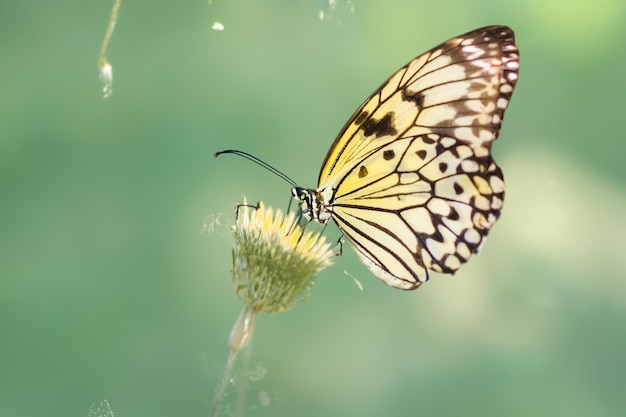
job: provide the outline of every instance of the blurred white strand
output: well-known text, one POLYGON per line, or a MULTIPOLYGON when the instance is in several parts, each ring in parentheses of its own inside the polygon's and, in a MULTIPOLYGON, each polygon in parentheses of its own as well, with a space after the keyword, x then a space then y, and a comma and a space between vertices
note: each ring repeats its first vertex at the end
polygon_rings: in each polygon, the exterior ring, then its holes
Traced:
POLYGON ((107 61, 106 56, 108 45, 116 24, 121 4, 121 0, 115 0, 109 20, 103 41, 101 45, 99 56, 99 78, 104 82, 103 91, 103 98, 109 98, 112 94, 113 72, 112 65, 107 61))

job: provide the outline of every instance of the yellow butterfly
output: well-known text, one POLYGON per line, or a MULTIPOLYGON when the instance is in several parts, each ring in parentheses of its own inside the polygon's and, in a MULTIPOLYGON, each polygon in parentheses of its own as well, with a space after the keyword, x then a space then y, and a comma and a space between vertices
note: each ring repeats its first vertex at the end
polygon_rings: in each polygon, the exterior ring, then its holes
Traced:
MULTIPOLYGON (((455 37, 419 56, 400 69, 364 102, 348 121, 332 145, 322 165, 316 190, 299 187, 282 173, 277 173, 293 185, 292 193, 300 202, 304 217, 325 224, 332 218, 354 247, 359 257, 372 273, 389 286, 406 290, 415 289, 428 279, 428 270, 444 273, 453 273, 474 254, 479 251, 489 230, 498 218, 503 205, 504 191, 503 174, 491 157, 491 144, 498 137, 503 117, 518 78, 519 56, 512 30, 505 26, 489 26, 455 37)), ((248 155, 238 151, 219 152, 248 155)), ((267 167, 264 162, 250 158, 267 167)))

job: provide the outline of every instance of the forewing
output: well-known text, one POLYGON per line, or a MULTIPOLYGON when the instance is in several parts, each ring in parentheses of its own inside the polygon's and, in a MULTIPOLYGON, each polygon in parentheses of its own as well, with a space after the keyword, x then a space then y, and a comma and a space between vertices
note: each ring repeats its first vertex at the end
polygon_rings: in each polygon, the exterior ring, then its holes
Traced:
POLYGON ((474 147, 484 147, 487 152, 491 142, 498 137, 503 116, 517 80, 519 64, 519 56, 512 29, 504 26, 491 26, 476 30, 449 40, 414 59, 398 71, 367 99, 348 121, 332 145, 323 162, 318 181, 319 188, 340 178, 368 155, 385 145, 401 137, 432 133, 453 137, 474 147))

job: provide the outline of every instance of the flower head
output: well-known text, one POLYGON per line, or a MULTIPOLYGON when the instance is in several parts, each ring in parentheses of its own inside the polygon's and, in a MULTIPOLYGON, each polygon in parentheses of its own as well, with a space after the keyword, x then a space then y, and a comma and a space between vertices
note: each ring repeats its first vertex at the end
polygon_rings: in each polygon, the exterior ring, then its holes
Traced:
POLYGON ((233 254, 233 280, 236 293, 252 312, 279 312, 287 310, 305 299, 313 283, 312 279, 316 274, 329 265, 334 254, 324 236, 313 232, 305 232, 303 227, 297 224, 293 212, 286 216, 279 210, 273 210, 260 203, 257 208, 241 205, 233 232, 236 244, 233 254))

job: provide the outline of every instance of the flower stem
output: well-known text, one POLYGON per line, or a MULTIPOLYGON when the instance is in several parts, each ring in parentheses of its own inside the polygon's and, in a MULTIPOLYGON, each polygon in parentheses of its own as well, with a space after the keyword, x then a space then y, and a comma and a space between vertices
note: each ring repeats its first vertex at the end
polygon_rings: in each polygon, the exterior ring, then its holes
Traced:
POLYGON ((241 312, 231 331, 229 339, 229 347, 231 351, 241 351, 249 342, 255 329, 256 313, 251 307, 245 306, 241 312))
POLYGON ((216 391, 210 415, 210 417, 216 417, 220 407, 221 401, 223 398, 225 389, 229 382, 234 362, 238 352, 236 351, 230 350, 224 369, 220 383, 216 391))
POLYGON ((212 407, 210 417, 217 416, 226 387, 230 381, 232 371, 237 354, 248 344, 254 331, 256 318, 256 312, 248 307, 244 307, 240 314, 231 331, 229 339, 229 354, 222 375, 220 383, 215 393, 212 407))

